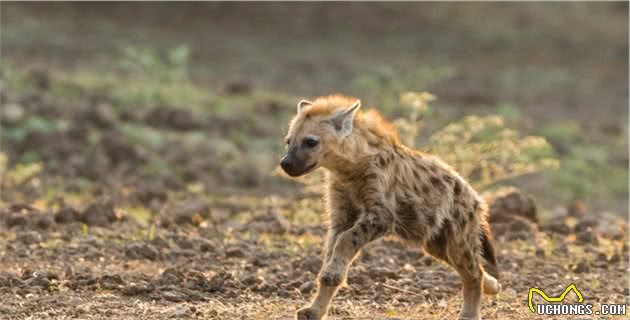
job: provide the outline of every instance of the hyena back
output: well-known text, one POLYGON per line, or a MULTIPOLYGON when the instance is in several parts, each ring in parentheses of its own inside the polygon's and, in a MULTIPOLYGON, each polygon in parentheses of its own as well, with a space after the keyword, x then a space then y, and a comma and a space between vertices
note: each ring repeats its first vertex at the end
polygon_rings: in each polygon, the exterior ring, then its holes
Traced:
POLYGON ((378 113, 372 110, 365 113, 358 112, 361 103, 356 99, 335 95, 298 103, 298 113, 291 122, 287 138, 287 153, 281 162, 282 168, 291 176, 302 175, 322 166, 328 171, 328 192, 327 203, 329 227, 317 294, 310 306, 299 311, 296 318, 315 320, 325 317, 331 300, 340 284, 345 280, 349 266, 361 248, 368 243, 384 236, 395 236, 407 243, 422 246, 426 252, 452 266, 461 275, 463 286, 463 304, 459 319, 479 319, 481 293, 495 294, 500 291, 497 263, 492 243, 492 237, 487 220, 487 207, 483 200, 467 182, 449 166, 436 157, 409 148, 400 143, 395 131, 378 113))

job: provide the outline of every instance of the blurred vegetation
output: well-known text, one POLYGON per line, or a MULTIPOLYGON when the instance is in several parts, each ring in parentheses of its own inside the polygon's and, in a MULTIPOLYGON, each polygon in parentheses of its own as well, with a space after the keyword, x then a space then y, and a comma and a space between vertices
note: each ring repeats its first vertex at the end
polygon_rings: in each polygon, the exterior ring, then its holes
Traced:
POLYGON ((557 169, 559 164, 551 146, 543 137, 533 136, 520 137, 517 131, 507 128, 502 117, 495 115, 482 117, 476 116, 469 116, 451 123, 431 135, 427 141, 423 141, 417 145, 420 132, 425 126, 425 115, 430 115, 429 101, 435 100, 435 96, 425 92, 406 92, 400 96, 400 104, 409 109, 408 116, 394 121, 401 133, 403 140, 410 146, 418 148, 437 155, 450 164, 463 176, 470 180, 471 184, 482 190, 496 184, 501 181, 527 174, 549 170, 557 169))
MULTIPOLYGON (((400 97, 401 93, 416 90, 419 88, 427 88, 436 83, 447 80, 455 76, 456 72, 454 68, 450 67, 435 67, 421 66, 406 72, 397 72, 391 68, 383 66, 372 72, 366 72, 356 78, 353 82, 358 91, 367 93, 365 99, 380 107, 384 113, 400 116, 400 97)), ((410 103, 405 100, 404 102, 410 103)))
POLYGON ((628 193, 628 170, 623 166, 625 163, 614 164, 613 157, 619 157, 619 153, 628 152, 628 141, 626 135, 613 139, 607 139, 607 143, 596 143, 591 136, 585 135, 579 123, 571 121, 546 124, 541 129, 541 134, 553 143, 562 155, 562 166, 551 178, 551 182, 554 187, 551 191, 553 195, 561 199, 585 199, 591 202, 605 202, 618 195, 624 195, 628 193))
MULTIPOLYGON (((69 72, 56 71, 50 73, 51 85, 45 94, 57 104, 67 106, 55 116, 30 112, 15 99, 3 102, 1 138, 11 145, 23 146, 18 154, 9 154, 11 169, 3 169, 3 188, 35 173, 47 170, 57 159, 49 159, 36 148, 23 147, 33 133, 51 134, 68 131, 77 105, 93 103, 111 105, 113 113, 104 116, 113 122, 104 127, 88 127, 83 153, 89 153, 102 144, 113 128, 142 160, 136 173, 141 177, 152 177, 194 187, 201 190, 209 190, 217 184, 253 187, 280 182, 269 176, 282 152, 282 146, 278 140, 294 111, 293 104, 299 98, 271 92, 255 91, 233 94, 204 88, 189 80, 189 64, 190 50, 186 45, 164 51, 143 47, 127 47, 120 52, 111 70, 80 69, 69 72), (147 122, 147 115, 156 110, 173 110, 184 113, 193 126, 180 128, 147 122), (181 153, 185 160, 171 153, 181 153)), ((604 144, 585 139, 577 122, 552 122, 524 136, 514 129, 524 117, 520 109, 512 103, 499 103, 490 114, 461 117, 446 116, 428 105, 437 98, 429 93, 412 91, 453 76, 456 70, 448 68, 421 68, 399 77, 391 70, 385 68, 374 73, 366 72, 355 80, 357 91, 370 93, 366 100, 373 104, 394 122, 406 144, 440 156, 480 189, 492 188, 514 178, 542 172, 550 184, 548 197, 565 201, 584 199, 602 203, 613 197, 627 192, 628 171, 626 167, 610 165, 615 150, 627 150, 627 139, 621 138, 604 144)), ((20 70, 7 61, 2 61, 2 79, 12 96, 28 95, 39 89, 28 70, 20 70)), ((316 183, 305 191, 320 193, 321 172, 301 180, 316 183)), ((90 176, 77 176, 76 181, 90 180, 90 176)), ((177 113, 165 113, 175 118, 177 113)))

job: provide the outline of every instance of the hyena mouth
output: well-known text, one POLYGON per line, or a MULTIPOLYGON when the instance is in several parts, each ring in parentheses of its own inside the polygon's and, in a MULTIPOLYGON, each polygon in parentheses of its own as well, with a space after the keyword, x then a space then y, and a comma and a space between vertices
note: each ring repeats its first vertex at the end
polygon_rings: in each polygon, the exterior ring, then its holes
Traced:
POLYGON ((297 170, 294 168, 283 168, 283 169, 289 176, 294 177, 298 177, 306 174, 313 170, 318 164, 318 162, 316 162, 301 170, 297 170))
POLYGON ((306 168, 302 174, 303 175, 308 173, 312 170, 317 166, 318 162, 316 162, 306 168))

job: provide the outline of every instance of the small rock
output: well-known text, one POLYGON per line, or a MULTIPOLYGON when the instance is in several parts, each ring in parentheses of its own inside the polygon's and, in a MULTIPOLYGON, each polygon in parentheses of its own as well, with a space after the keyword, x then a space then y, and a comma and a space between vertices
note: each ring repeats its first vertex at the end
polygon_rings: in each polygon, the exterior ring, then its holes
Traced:
POLYGON ((422 257, 420 262, 424 265, 427 266, 431 266, 433 263, 433 257, 432 259, 429 255, 422 257))
POLYGON ((564 221, 568 217, 568 213, 567 208, 558 206, 553 209, 551 209, 547 214, 547 220, 550 221, 564 221))
POLYGON ((190 239, 184 238, 182 238, 177 241, 177 245, 182 249, 194 249, 194 243, 190 239))
POLYGON ((19 276, 15 274, 10 272, 6 272, 2 271, 1 273, 0 271, 0 287, 10 288, 17 287, 22 285, 22 281, 19 276))
POLYGON ((36 87, 41 90, 45 90, 49 89, 50 85, 50 76, 48 68, 44 66, 40 65, 32 66, 28 72, 28 79, 31 80, 36 87))
POLYGON ((248 287, 257 287, 260 283, 264 282, 262 281, 264 280, 258 277, 253 274, 249 274, 251 275, 246 276, 241 282, 248 287))
POLYGON ((413 266, 407 263, 406 264, 405 263, 401 269, 402 272, 409 273, 414 273, 416 272, 416 268, 413 266))
POLYGON ((41 214, 36 220, 36 226, 41 229, 47 229, 51 227, 54 223, 54 220, 52 216, 48 214, 41 214))
POLYGON ((382 280, 389 279, 397 279, 401 276, 398 273, 390 269, 383 267, 371 267, 367 270, 369 275, 372 279, 378 279, 382 280))
POLYGON ((116 113, 111 105, 105 103, 101 103, 89 109, 87 116, 89 120, 97 126, 101 128, 110 128, 118 121, 118 117, 116 113))
POLYGON ((294 280, 283 286, 283 288, 289 291, 294 291, 294 289, 298 289, 302 283, 302 281, 298 280, 294 280))
POLYGON ((518 216, 515 216, 511 223, 509 225, 510 231, 513 232, 522 231, 531 232, 535 232, 537 228, 537 226, 528 220, 522 218, 518 216))
POLYGON ((299 286, 299 291, 304 294, 310 294, 315 288, 315 283, 312 281, 308 281, 299 286))
POLYGON ((170 211, 174 216, 174 223, 181 225, 188 224, 199 225, 202 221, 202 213, 205 214, 209 211, 209 207, 205 201, 196 199, 187 199, 176 204, 170 211))
POLYGON ((149 205, 154 202, 162 203, 167 200, 168 196, 164 188, 160 186, 156 186, 152 184, 141 184, 136 190, 135 196, 137 197, 139 201, 145 205, 149 205))
POLYGON ((576 200, 569 204, 569 205, 567 209, 567 212, 569 216, 576 217, 581 217, 585 216, 587 211, 587 207, 585 202, 581 200, 576 200))
POLYGON ((534 240, 536 235, 538 232, 538 226, 534 223, 527 219, 517 215, 510 215, 505 217, 507 222, 499 222, 493 223, 492 228, 496 235, 504 237, 508 240, 534 240))
POLYGON ((589 227, 585 230, 584 230, 576 235, 576 243, 581 244, 590 244, 597 245, 599 242, 597 233, 591 228, 589 227))
POLYGON ((27 224, 27 220, 25 215, 21 213, 11 213, 6 219, 6 225, 10 228, 16 226, 23 226, 27 224))
POLYGON ((173 268, 167 268, 160 276, 159 281, 159 285, 176 285, 183 282, 185 278, 185 276, 180 270, 173 268))
POLYGON ((16 239, 20 242, 25 243, 23 244, 29 245, 39 243, 43 240, 42 239, 41 235, 37 232, 33 231, 23 231, 25 232, 21 232, 16 235, 16 239))
POLYGON ((545 250, 542 248, 537 248, 535 253, 536 257, 543 258, 545 257, 545 250))
POLYGON ((247 229, 256 231, 257 233, 261 233, 282 234, 286 233, 291 229, 291 225, 289 221, 280 214, 277 209, 272 208, 267 209, 267 214, 263 215, 256 216, 247 223, 247 229))
POLYGON ((84 222, 90 226, 96 226, 103 227, 107 226, 116 220, 117 218, 115 213, 113 204, 109 201, 103 201, 99 203, 94 203, 89 206, 83 213, 82 217, 84 222))
POLYGON ((44 288, 49 288, 50 284, 51 284, 51 280, 58 280, 59 278, 57 274, 50 272, 43 271, 41 272, 32 272, 26 269, 23 275, 23 278, 26 279, 25 284, 32 286, 38 286, 44 288))
POLYGON ((231 95, 247 95, 251 93, 252 92, 252 88, 250 83, 245 81, 232 81, 228 83, 227 83, 224 90, 226 94, 231 95))
POLYGON ((176 318, 189 318, 192 314, 193 312, 190 307, 183 305, 179 305, 181 306, 177 306, 173 312, 172 316, 176 318))
POLYGON ((258 268, 265 267, 269 265, 268 259, 268 255, 264 253, 260 252, 257 252, 251 260, 251 265, 258 268))
POLYGON ((616 264, 620 262, 621 260, 621 258, 619 254, 616 253, 607 261, 611 264, 616 264))
POLYGON ((507 235, 507 240, 513 240, 534 241, 535 239, 535 235, 531 233, 524 231, 516 231, 507 235))
POLYGON ((215 292, 223 290, 226 280, 227 280, 232 277, 229 273, 222 272, 213 276, 209 281, 207 291, 211 292, 215 292))
POLYGON ((199 250, 202 252, 212 252, 216 250, 215 246, 210 240, 204 239, 200 239, 199 242, 199 250))
POLYGON ((599 220, 592 218, 588 218, 590 219, 585 219, 581 220, 575 225, 574 229, 575 233, 579 233, 584 231, 589 228, 596 230, 599 224, 599 220))
POLYGON ((137 284, 135 283, 131 283, 127 286, 123 288, 122 293, 129 296, 142 295, 148 294, 154 290, 153 286, 150 283, 146 282, 142 282, 137 284))
POLYGON ((565 224, 564 220, 555 220, 557 221, 552 221, 544 225, 543 225, 542 229, 545 231, 559 234, 564 235, 568 235, 571 231, 568 225, 565 224))
POLYGON ((227 249, 226 249, 225 253, 227 258, 240 258, 245 257, 245 253, 241 248, 237 247, 232 247, 227 249))
POLYGON ((80 214, 77 210, 71 207, 64 207, 55 213, 54 218, 55 222, 61 224, 70 223, 81 220, 80 214))
POLYGON ((170 248, 170 245, 168 241, 167 241, 163 238, 159 236, 157 236, 151 240, 151 244, 157 248, 170 248))
POLYGON ((486 197, 489 204, 490 222, 494 222, 495 218, 506 215, 517 215, 536 223, 538 223, 537 210, 536 204, 532 196, 525 194, 516 188, 509 187, 501 189, 495 193, 487 197, 486 197))
POLYGON ((370 277, 363 274, 358 274, 360 275, 355 275, 349 276, 348 282, 352 284, 354 284, 365 287, 368 287, 374 284, 370 277))
POLYGON ((161 293, 162 298, 163 298, 168 301, 175 302, 182 302, 187 300, 187 296, 183 293, 178 291, 166 291, 161 293))
POLYGON ((25 111, 24 113, 24 108, 22 105, 14 103, 5 103, 0 110, 0 118, 3 124, 13 125, 17 124, 24 119, 25 111))
POLYGON ((590 267, 588 263, 584 260, 583 260, 578 263, 578 265, 572 270, 576 273, 584 273, 589 271, 590 269, 590 267))
POLYGON ((119 274, 105 274, 100 278, 99 282, 102 288, 110 290, 118 289, 122 288, 125 283, 119 274))
POLYGON ((315 255, 312 255, 308 256, 302 260, 300 269, 303 270, 307 270, 311 272, 313 274, 317 274, 320 270, 322 266, 322 261, 320 257, 315 255))
POLYGON ((152 126, 169 128, 177 130, 193 130, 202 127, 205 121, 198 116, 187 110, 184 110, 180 108, 167 107, 159 107, 151 109, 146 115, 144 121, 152 126))
POLYGON ((44 288, 48 288, 50 284, 50 279, 49 279, 44 275, 37 275, 25 281, 26 284, 30 286, 36 286, 44 288))
POLYGON ((555 255, 560 255, 562 256, 567 255, 569 251, 566 243, 562 243, 556 247, 552 250, 552 254, 555 255))
POLYGON ((156 260, 159 254, 157 250, 151 245, 144 243, 133 243, 128 245, 126 249, 126 256, 131 259, 141 259, 156 260))

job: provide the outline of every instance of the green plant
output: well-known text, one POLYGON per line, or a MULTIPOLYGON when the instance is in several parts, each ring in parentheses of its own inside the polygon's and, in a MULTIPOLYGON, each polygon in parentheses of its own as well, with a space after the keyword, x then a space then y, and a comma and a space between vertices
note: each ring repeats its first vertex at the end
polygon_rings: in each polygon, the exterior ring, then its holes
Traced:
POLYGON ((429 108, 428 103, 436 99, 435 95, 425 92, 406 92, 401 95, 400 100, 401 105, 408 107, 410 111, 407 117, 402 117, 395 120, 394 124, 399 131, 404 143, 410 146, 414 147, 417 136, 424 127, 423 122, 423 117, 429 114, 429 108))
POLYGON ((118 63, 119 68, 128 76, 141 77, 154 81, 167 83, 182 82, 188 81, 188 62, 190 54, 190 48, 184 45, 181 45, 166 51, 166 57, 161 57, 158 51, 152 48, 129 46, 124 48, 121 53, 118 63))
MULTIPOLYGON (((504 119, 499 116, 489 116, 483 117, 469 116, 451 123, 442 129, 432 134, 421 149, 439 156, 454 167, 476 187, 483 189, 503 180, 539 171, 557 168, 559 164, 550 145, 543 137, 533 136, 520 137, 517 131, 505 127, 504 119)), ((429 113, 428 103, 434 99, 433 95, 423 92, 408 92, 401 95, 401 104, 409 107, 410 111, 406 117, 395 121, 401 130, 401 138, 409 145, 413 147, 423 126, 421 115, 429 113)))
POLYGON ((62 120, 45 118, 38 116, 27 116, 15 123, 8 125, 3 125, 1 128, 2 137, 10 140, 23 141, 31 132, 39 132, 48 133, 64 129, 68 124, 62 120))
POLYGON ((454 68, 450 67, 430 67, 422 66, 417 68, 406 71, 397 71, 388 67, 382 67, 371 73, 368 73, 356 78, 353 82, 353 84, 367 101, 379 106, 387 115, 399 115, 400 110, 400 93, 409 91, 415 88, 425 88, 437 83, 454 77, 456 73, 454 68))
POLYGON ((111 93, 114 100, 123 104, 136 104, 145 105, 171 103, 188 103, 200 97, 200 93, 194 90, 193 86, 189 86, 189 74, 188 69, 190 50, 188 46, 182 45, 170 49, 163 54, 152 48, 130 46, 122 49, 117 64, 126 85, 111 85, 111 93))

